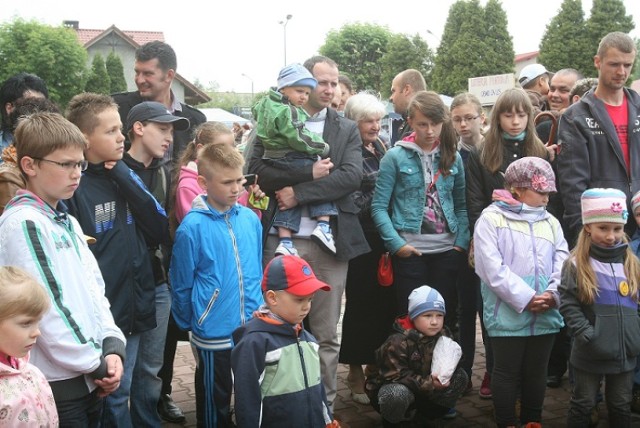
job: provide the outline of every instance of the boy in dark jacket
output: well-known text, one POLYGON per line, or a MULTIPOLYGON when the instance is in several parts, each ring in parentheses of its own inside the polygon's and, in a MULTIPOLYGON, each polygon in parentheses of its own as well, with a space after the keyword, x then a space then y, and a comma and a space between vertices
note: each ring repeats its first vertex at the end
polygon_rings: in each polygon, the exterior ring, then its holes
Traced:
POLYGON ((317 279, 306 261, 296 256, 286 255, 274 258, 267 266, 263 276, 262 287, 265 304, 254 314, 254 318, 245 325, 234 332, 234 340, 238 343, 232 352, 232 365, 235 382, 235 408, 238 427, 264 427, 301 426, 312 428, 318 427, 339 426, 332 420, 321 379, 317 342, 313 336, 304 330, 302 322, 309 312, 314 294, 317 290, 330 291, 329 285, 317 279))
POLYGON ((142 334, 156 327, 156 286, 147 246, 157 246, 168 240, 168 222, 165 212, 137 175, 121 160, 124 152, 124 137, 120 130, 122 126, 117 105, 109 96, 92 93, 82 93, 72 98, 67 108, 66 117, 81 130, 88 142, 84 155, 89 164, 74 195, 69 201, 69 212, 78 219, 83 231, 97 240, 89 246, 97 260, 105 281, 105 293, 109 301, 114 319, 127 338, 125 368, 120 387, 104 401, 102 425, 123 427, 144 425, 150 421, 158 420, 156 405, 145 398, 146 388, 132 389, 133 373, 137 363, 152 370, 144 359, 148 358, 140 344, 142 334))
POLYGON ((433 352, 439 337, 451 335, 444 326, 444 317, 446 313, 444 300, 438 291, 426 285, 413 290, 408 299, 408 314, 397 319, 394 325, 395 331, 376 352, 377 372, 367 373, 366 390, 372 404, 381 414, 388 426, 408 421, 422 422, 444 416, 450 412, 456 401, 463 393, 468 382, 468 376, 462 368, 457 368, 448 384, 442 384, 437 375, 431 372, 433 352))
MULTIPOLYGON (((172 115, 162 103, 146 101, 132 107, 127 118, 127 133, 132 146, 123 156, 124 163, 139 176, 149 191, 166 211, 168 211, 168 197, 170 185, 170 171, 163 157, 172 144, 174 131, 183 131, 189 129, 189 122, 186 118, 172 115)), ((160 419, 153 406, 159 402, 162 386, 162 381, 158 374, 163 365, 164 350, 171 304, 171 297, 169 289, 167 272, 170 253, 170 242, 159 245, 149 245, 148 249, 155 282, 155 305, 157 327, 141 334, 139 357, 145 364, 137 364, 133 371, 132 390, 146 390, 144 397, 148 420, 156 425, 160 423, 160 419)))

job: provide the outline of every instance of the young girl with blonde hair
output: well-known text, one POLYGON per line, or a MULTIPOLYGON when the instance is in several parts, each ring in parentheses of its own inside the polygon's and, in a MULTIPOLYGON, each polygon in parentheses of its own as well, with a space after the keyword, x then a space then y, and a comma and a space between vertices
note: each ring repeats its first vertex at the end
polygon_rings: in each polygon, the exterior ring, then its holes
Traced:
POLYGON ((20 268, 9 266, 0 266, 0 426, 25 426, 58 427, 58 415, 52 391, 45 377, 40 370, 29 362, 29 352, 40 335, 39 322, 50 306, 50 299, 43 287, 32 277, 20 268))
POLYGON ((591 411, 596 404, 596 398, 603 376, 605 381, 605 394, 610 426, 621 427, 631 427, 632 384, 637 357, 640 353, 640 319, 638 315, 638 283, 640 276, 640 263, 630 248, 624 230, 628 215, 625 195, 621 190, 596 188, 586 190, 581 197, 582 221, 583 225, 569 259, 563 268, 560 289, 561 301, 560 310, 573 337, 573 341, 570 359, 573 369, 574 384, 567 421, 568 427, 583 427, 589 424, 591 411))

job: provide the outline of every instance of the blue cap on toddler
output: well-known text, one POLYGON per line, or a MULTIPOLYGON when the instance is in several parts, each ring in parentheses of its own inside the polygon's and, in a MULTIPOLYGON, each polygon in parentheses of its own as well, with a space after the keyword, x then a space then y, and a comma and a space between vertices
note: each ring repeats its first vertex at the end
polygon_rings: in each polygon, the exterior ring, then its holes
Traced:
POLYGON ((277 82, 277 90, 280 90, 285 87, 300 86, 310 87, 311 89, 315 89, 317 85, 317 81, 305 67, 299 64, 295 63, 285 67, 280 71, 277 82))

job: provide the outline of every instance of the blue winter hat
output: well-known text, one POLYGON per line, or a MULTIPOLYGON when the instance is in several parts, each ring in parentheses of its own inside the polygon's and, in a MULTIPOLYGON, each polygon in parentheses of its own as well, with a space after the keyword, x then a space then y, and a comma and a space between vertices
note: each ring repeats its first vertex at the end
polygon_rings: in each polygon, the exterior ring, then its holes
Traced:
POLYGON ((317 81, 307 69, 300 64, 294 63, 282 68, 279 74, 277 84, 277 90, 280 90, 285 87, 298 86, 305 86, 314 89, 317 85, 317 81))
POLYGON ((437 311, 446 314, 445 301, 438 291, 426 285, 424 285, 413 290, 410 295, 408 301, 408 307, 409 317, 413 320, 424 312, 431 311, 437 311))

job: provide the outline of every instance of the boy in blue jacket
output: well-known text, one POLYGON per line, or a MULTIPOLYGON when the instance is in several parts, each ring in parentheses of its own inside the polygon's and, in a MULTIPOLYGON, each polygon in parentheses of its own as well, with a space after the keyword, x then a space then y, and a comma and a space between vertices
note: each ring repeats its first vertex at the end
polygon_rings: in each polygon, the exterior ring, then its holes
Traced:
POLYGON ((233 332, 237 345, 232 352, 232 364, 235 382, 235 403, 237 427, 261 427, 302 426, 312 428, 321 428, 338 425, 332 420, 320 374, 320 362, 318 354, 318 345, 314 337, 304 330, 302 322, 310 310, 313 297, 318 290, 331 291, 329 285, 317 279, 307 262, 296 255, 276 256, 266 267, 262 282, 262 289, 265 303, 249 323, 233 332))
POLYGON ((258 216, 249 209, 236 203, 245 183, 242 168, 245 160, 236 149, 227 145, 208 145, 198 153, 198 183, 207 194, 196 197, 190 210, 176 231, 170 268, 170 280, 173 300, 172 313, 178 327, 191 332, 191 341, 198 353, 199 361, 196 371, 196 409, 198 426, 215 427, 231 427, 230 410, 232 383, 230 359, 233 346, 232 334, 235 329, 246 323, 263 302, 260 287, 262 276, 262 228, 258 216))

